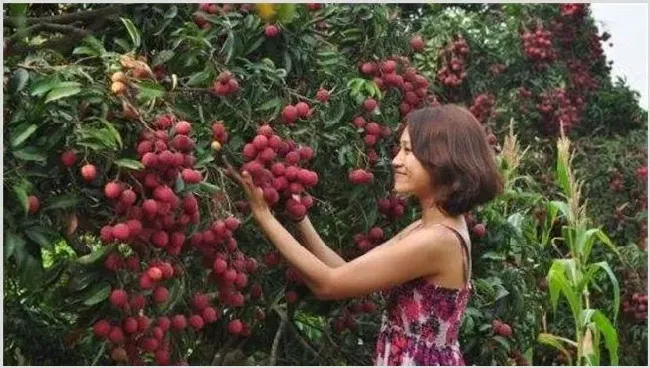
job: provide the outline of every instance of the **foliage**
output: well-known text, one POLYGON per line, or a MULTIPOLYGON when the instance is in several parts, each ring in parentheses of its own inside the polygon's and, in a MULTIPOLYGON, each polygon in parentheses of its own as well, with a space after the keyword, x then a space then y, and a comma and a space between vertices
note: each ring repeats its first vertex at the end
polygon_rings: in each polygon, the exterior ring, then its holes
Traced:
MULTIPOLYGON (((645 241, 647 213, 646 113, 638 107, 638 96, 620 81, 612 85, 600 43, 609 37, 597 34, 585 4, 355 4, 238 4, 209 5, 179 4, 12 4, 5 7, 4 88, 4 244, 6 329, 5 360, 20 364, 112 364, 121 359, 117 346, 92 332, 99 319, 121 324, 130 313, 109 302, 113 289, 124 288, 130 296, 143 295, 149 301, 142 312, 154 322, 143 336, 149 337, 160 317, 203 313, 192 305, 195 293, 204 293, 221 315, 217 322, 167 333, 158 351, 171 352, 170 363, 212 364, 363 365, 371 361, 384 300, 381 295, 337 302, 317 301, 286 264, 274 262, 275 253, 250 220, 236 183, 228 176, 225 161, 239 167, 247 162, 244 151, 266 122, 280 138, 314 150, 313 158, 300 163, 319 175, 318 184, 300 193, 315 203, 308 213, 325 242, 349 260, 368 250, 357 240, 377 226, 387 239, 418 216, 417 204, 395 198, 391 206, 404 208, 403 215, 379 208, 390 194, 392 177, 390 164, 401 119, 412 108, 449 102, 467 106, 484 126, 507 184, 504 195, 466 215, 473 241, 473 294, 461 330, 461 342, 468 365, 599 363, 607 361, 643 365, 648 327, 617 312, 619 293, 623 301, 647 289, 647 285, 630 286, 629 277, 647 269, 644 251, 635 246, 645 241), (163 134, 170 142, 179 134, 176 127, 162 127, 165 115, 191 123, 191 149, 182 150, 184 162, 165 183, 179 199, 191 196, 197 199, 197 219, 168 231, 184 235, 182 247, 162 249, 131 239, 122 243, 106 241, 102 229, 136 217, 105 196, 105 184, 117 181, 137 195, 136 208, 155 195, 144 179, 147 173, 168 174, 146 165, 139 144, 150 134, 163 134), (227 218, 241 219, 223 251, 231 267, 236 261, 255 262, 241 288, 229 289, 213 269, 216 255, 191 240, 227 218), (568 163, 556 167, 556 136, 564 129, 577 150, 572 171, 583 181, 589 227, 578 224, 572 211, 582 205, 567 173, 568 163), (174 276, 161 281, 170 296, 156 306, 151 290, 138 286, 142 275, 160 264, 158 260, 174 265, 174 276), (531 31, 536 37, 548 55, 538 58, 521 39, 531 31), (289 125, 284 109, 307 102, 309 112, 289 125), (349 173, 360 168, 374 174, 371 185, 349 182, 349 173), (562 279, 565 264, 585 272, 591 279, 562 279), (606 170, 617 165, 624 189, 607 190, 614 180, 606 170), (608 240, 624 246, 617 252, 584 245, 608 240), (360 116, 379 125, 381 132, 374 134, 354 121, 360 116), (196 184, 180 173, 184 168, 198 171, 201 180, 196 184), (587 284, 593 305, 577 308, 587 284), (245 333, 229 332, 230 321, 243 321, 245 333), (584 350, 585 331, 591 331, 593 356, 584 350), (222 122, 229 138, 214 133, 216 122, 222 122), (45 357, 34 349, 36 340, 49 348, 45 357), (562 346, 574 334, 577 352, 562 346), (231 293, 246 296, 242 305, 227 298, 231 293), (263 298, 253 298, 253 284, 262 286, 263 298), (363 103, 374 98, 379 108, 367 110, 363 103), (425 42, 421 48, 411 41, 417 33, 425 42), (610 352, 607 359, 599 355, 601 342, 610 352), (132 270, 126 264, 136 254, 139 260, 132 270), (387 71, 388 60, 396 63, 396 74, 387 71), (363 73, 365 62, 380 72, 363 73), (570 303, 557 302, 560 288, 570 303), (573 240, 575 233, 585 235, 583 244, 573 240), (594 308, 614 302, 613 310, 594 308), (88 174, 89 163, 95 166, 97 175, 88 174), (562 349, 560 356, 543 342, 562 349)), ((126 344, 129 363, 166 363, 164 355, 131 350, 144 343, 131 335, 126 344)), ((274 207, 284 224, 295 233, 289 208, 274 207)))

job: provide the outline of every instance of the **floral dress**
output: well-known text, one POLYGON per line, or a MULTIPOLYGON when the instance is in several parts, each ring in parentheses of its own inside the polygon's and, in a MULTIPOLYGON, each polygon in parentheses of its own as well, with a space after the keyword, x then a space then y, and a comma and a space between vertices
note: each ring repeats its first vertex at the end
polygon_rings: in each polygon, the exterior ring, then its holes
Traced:
POLYGON ((375 353, 375 365, 389 366, 400 365, 434 366, 439 365, 465 365, 458 341, 458 336, 463 314, 471 292, 469 277, 471 269, 468 273, 469 253, 465 239, 453 228, 443 225, 453 231, 459 239, 467 261, 464 263, 465 285, 462 289, 446 288, 430 283, 421 277, 387 290, 388 304, 383 316, 375 353))

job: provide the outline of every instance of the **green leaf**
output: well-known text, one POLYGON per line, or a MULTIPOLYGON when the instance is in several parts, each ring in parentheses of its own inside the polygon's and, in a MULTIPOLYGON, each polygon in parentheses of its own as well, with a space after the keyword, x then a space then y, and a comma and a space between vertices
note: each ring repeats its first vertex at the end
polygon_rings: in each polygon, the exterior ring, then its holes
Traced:
POLYGON ((35 124, 26 125, 28 124, 23 124, 17 128, 14 136, 11 143, 12 147, 16 147, 23 143, 27 139, 38 129, 38 126, 35 124))
POLYGON ((593 315, 593 319, 595 323, 597 328, 602 332, 605 339, 605 344, 609 353, 610 361, 611 366, 617 366, 619 361, 618 354, 618 335, 616 330, 609 319, 600 311, 596 310, 593 315))
POLYGON ((32 255, 28 252, 25 252, 25 256, 22 258, 22 262, 19 264, 20 274, 20 279, 23 286, 32 291, 36 291, 42 288, 42 279, 43 269, 41 261, 37 258, 32 255))
POLYGON ((141 43, 140 35, 138 30, 131 20, 127 18, 124 18, 120 17, 121 20, 127 29, 128 32, 130 36, 135 49, 139 48, 141 43))
POLYGON ((576 255, 581 258, 585 262, 587 262, 592 249, 595 238, 596 232, 600 230, 596 228, 592 228, 585 231, 580 230, 577 234, 576 239, 575 249, 577 250, 576 255))
POLYGON ((558 155, 556 169, 557 180, 564 193, 567 197, 571 197, 571 183, 569 177, 569 169, 564 161, 560 158, 560 154, 558 149, 558 155))
POLYGON ((175 55, 175 52, 171 50, 163 50, 158 53, 155 56, 153 60, 152 66, 155 66, 163 64, 168 61, 172 59, 175 55))
POLYGON ((220 191, 220 188, 212 184, 205 182, 207 181, 203 181, 198 184, 200 189, 204 190, 210 194, 216 193, 220 191))
POLYGON ((72 53, 75 55, 83 55, 96 56, 100 56, 100 53, 96 50, 90 47, 86 46, 79 46, 74 49, 72 53))
POLYGON ((575 320, 578 320, 580 311, 582 308, 582 302, 579 295, 571 288, 571 285, 565 274, 566 267, 562 261, 563 260, 555 260, 548 272, 547 279, 549 283, 550 295, 554 312, 556 311, 560 290, 567 300, 571 309, 575 320))
POLYGON ((81 88, 78 86, 69 86, 61 87, 57 86, 57 87, 53 89, 48 93, 44 103, 48 103, 63 98, 72 96, 77 94, 81 92, 81 88))
POLYGON ((19 185, 21 186, 17 185, 13 187, 14 192, 16 195, 18 202, 22 205, 24 214, 28 214, 27 213, 29 206, 28 200, 28 196, 24 187, 25 186, 19 185))
POLYGON ((111 285, 107 282, 103 282, 98 284, 90 290, 90 291, 86 296, 83 304, 87 306, 91 306, 99 303, 105 300, 109 297, 111 290, 111 285))
POLYGON ((92 48, 96 50, 99 54, 99 55, 103 55, 106 54, 106 51, 102 41, 91 35, 89 35, 84 38, 83 42, 90 46, 92 48))
POLYGON ((19 92, 26 86, 29 79, 29 72, 23 68, 18 68, 13 74, 10 83, 10 89, 15 93, 19 92))
POLYGON ((35 161, 46 162, 46 156, 39 152, 37 147, 30 146, 12 152, 13 155, 18 158, 27 161, 35 161))
POLYGON ((278 107, 281 106, 282 102, 279 98, 275 98, 270 100, 266 102, 260 106, 255 110, 259 111, 264 111, 273 109, 278 107))
POLYGON ((42 285, 45 287, 49 287, 58 280, 62 273, 65 269, 66 263, 65 261, 59 261, 46 271, 43 276, 42 285))
POLYGON ((293 19, 297 16, 296 11, 296 4, 288 3, 277 4, 277 12, 278 20, 283 23, 287 24, 291 23, 293 19))
POLYGON ((146 82, 141 82, 139 86, 139 90, 138 99, 145 100, 149 100, 157 98, 161 98, 164 96, 165 92, 164 88, 156 83, 152 82, 144 81, 146 82))
POLYGON ((39 80, 39 81, 31 85, 31 96, 41 97, 42 96, 61 83, 58 79, 56 75, 39 80))
POLYGON ((107 129, 107 132, 111 134, 113 138, 117 143, 119 148, 121 149, 123 148, 123 144, 121 136, 119 132, 114 126, 113 124, 108 121, 104 119, 101 120, 101 121, 107 129))
POLYGON ((493 336, 493 339, 500 343, 508 352, 510 349, 510 345, 509 341, 505 338, 501 336, 493 336))
POLYGON ((568 205, 566 202, 558 201, 549 201, 547 207, 552 210, 555 215, 559 212, 560 212, 562 216, 567 219, 569 218, 569 210, 568 205))
POLYGON ((187 82, 187 86, 192 86, 201 85, 211 80, 212 76, 210 72, 206 71, 201 71, 197 73, 196 73, 191 76, 187 82))
POLYGON ((595 275, 595 270, 601 269, 606 273, 609 278, 612 285, 613 299, 614 316, 613 320, 616 321, 618 315, 620 304, 620 287, 617 279, 609 264, 605 261, 595 263, 588 266, 589 268, 594 270, 593 272, 595 275))
POLYGON ((621 255, 618 248, 611 240, 603 231, 598 231, 596 234, 597 238, 604 244, 613 252, 614 252, 620 259, 621 255))
POLYGON ((341 120, 345 114, 346 110, 346 104, 342 101, 339 100, 336 105, 336 109, 329 109, 328 112, 327 119, 324 123, 325 126, 328 127, 338 124, 341 120), (334 114, 329 114, 332 113, 334 114))
POLYGON ((125 51, 129 51, 130 50, 130 46, 128 43, 128 42, 121 38, 115 38, 113 41, 125 51))
POLYGON ((165 19, 159 27, 157 31, 152 35, 157 36, 158 36, 164 32, 165 32, 168 26, 172 23, 172 19, 165 19))
POLYGON ((256 41, 252 43, 250 47, 248 48, 244 54, 244 55, 248 55, 259 48, 263 43, 266 39, 267 38, 263 36, 259 36, 256 40, 256 41))
POLYGON ((292 60, 290 55, 288 51, 286 49, 283 53, 284 69, 285 69, 287 74, 291 72, 292 66, 292 60))
POLYGON ((51 209, 66 208, 70 208, 75 207, 79 200, 78 196, 74 195, 61 195, 48 202, 48 205, 43 210, 51 209))
POLYGON ((114 162, 117 166, 135 170, 140 170, 144 169, 144 165, 139 161, 138 160, 123 158, 125 159, 119 159, 114 162))
POLYGON ((225 53, 226 57, 224 61, 224 64, 228 64, 233 54, 235 41, 235 33, 231 31, 229 31, 226 39, 222 47, 221 52, 222 54, 225 53))
POLYGON ((12 3, 8 5, 11 17, 23 16, 27 14, 27 10, 29 5, 29 3, 12 3))
POLYGON ((36 243, 42 248, 48 249, 53 247, 53 243, 49 237, 48 231, 44 228, 40 226, 33 226, 25 231, 26 236, 30 239, 36 243))
POLYGON ((25 245, 25 241, 22 237, 11 231, 5 231, 5 235, 3 244, 4 252, 4 260, 6 261, 12 256, 14 252, 19 252, 23 249, 25 245))
POLYGON ((491 260, 502 261, 506 260, 506 256, 503 254, 499 252, 495 251, 489 251, 481 255, 481 259, 487 259, 491 260))
POLYGON ((95 248, 92 252, 77 259, 76 262, 85 266, 92 265, 103 259, 109 252, 113 250, 114 246, 103 246, 95 248))
POLYGON ((166 19, 172 19, 177 16, 178 10, 178 9, 176 5, 173 5, 165 12, 164 17, 166 19))

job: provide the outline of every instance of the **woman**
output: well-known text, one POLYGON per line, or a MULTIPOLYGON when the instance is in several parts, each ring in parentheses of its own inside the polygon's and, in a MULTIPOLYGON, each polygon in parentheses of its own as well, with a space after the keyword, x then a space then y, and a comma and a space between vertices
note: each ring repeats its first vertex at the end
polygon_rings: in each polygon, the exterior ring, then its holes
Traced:
POLYGON ((455 105, 445 105, 417 110, 406 116, 406 126, 400 138, 400 151, 392 162, 395 178, 394 190, 399 193, 416 196, 421 206, 421 217, 390 240, 362 256, 347 262, 327 246, 315 231, 307 217, 298 223, 306 249, 275 218, 265 201, 261 189, 255 187, 249 174, 235 175, 245 190, 255 220, 286 260, 301 273, 308 287, 319 299, 337 299, 359 297, 378 291, 387 291, 389 301, 376 346, 375 364, 380 365, 465 365, 458 342, 458 331, 470 292, 470 277, 471 273, 469 235, 463 214, 493 199, 502 190, 502 181, 496 167, 493 154, 485 139, 484 129, 467 110, 455 105))

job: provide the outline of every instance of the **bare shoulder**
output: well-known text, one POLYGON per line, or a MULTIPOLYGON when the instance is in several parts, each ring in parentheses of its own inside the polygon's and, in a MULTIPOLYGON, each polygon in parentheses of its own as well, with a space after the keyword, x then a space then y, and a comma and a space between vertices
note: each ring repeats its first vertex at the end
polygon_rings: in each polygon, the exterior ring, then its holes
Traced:
POLYGON ((420 248, 427 254, 432 255, 436 257, 451 253, 454 251, 453 245, 458 242, 458 240, 454 232, 442 226, 432 226, 421 228, 405 235, 405 237, 398 242, 408 244, 408 246, 420 248))

